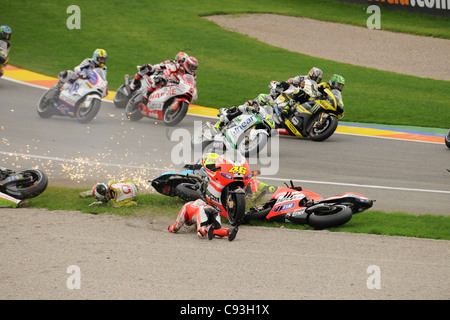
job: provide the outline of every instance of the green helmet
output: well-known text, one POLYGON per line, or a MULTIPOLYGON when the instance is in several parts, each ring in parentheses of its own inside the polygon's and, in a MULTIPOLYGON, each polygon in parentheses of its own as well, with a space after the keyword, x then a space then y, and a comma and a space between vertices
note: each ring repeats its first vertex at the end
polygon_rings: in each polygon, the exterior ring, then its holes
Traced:
POLYGON ((345 80, 342 76, 335 74, 334 74, 328 83, 332 89, 336 89, 340 91, 342 91, 343 88, 345 84, 345 80))

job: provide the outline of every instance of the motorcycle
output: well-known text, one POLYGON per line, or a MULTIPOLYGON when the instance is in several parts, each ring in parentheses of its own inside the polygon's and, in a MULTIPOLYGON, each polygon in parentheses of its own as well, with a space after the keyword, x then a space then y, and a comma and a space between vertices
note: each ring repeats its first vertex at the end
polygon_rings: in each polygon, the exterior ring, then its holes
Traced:
POLYGON ((300 89, 311 99, 303 104, 297 104, 292 102, 292 90, 281 92, 273 103, 274 113, 273 117, 275 121, 277 130, 279 134, 301 137, 308 137, 314 141, 323 141, 330 137, 335 131, 338 125, 338 119, 342 119, 344 112, 344 107, 341 92, 334 89, 333 90, 325 89, 323 94, 319 93, 317 89, 317 84, 311 80, 305 80, 304 87, 300 89), (280 111, 289 104, 291 104, 290 112, 288 116, 284 116, 280 111))
POLYGON ((44 192, 48 183, 47 175, 43 171, 36 169, 27 169, 16 172, 12 170, 2 167, 0 167, 0 192, 4 193, 14 198, 22 200, 32 198, 37 196, 44 192))
POLYGON ((7 43, 5 41, 1 41, 0 39, 0 78, 3 74, 3 68, 8 62, 9 55, 7 43))
POLYGON ((54 115, 59 116, 66 116, 77 119, 81 123, 87 123, 94 119, 100 109, 102 98, 106 97, 108 88, 107 90, 106 72, 101 68, 92 69, 87 71, 87 79, 79 78, 72 82, 65 83, 60 92, 57 88, 50 88, 40 99, 38 103, 37 110, 40 117, 45 118, 49 118, 54 115))
MULTIPOLYGON (((130 86, 131 82, 129 74, 125 74, 124 78, 124 82, 117 90, 114 96, 114 105, 118 108, 122 109, 126 108, 126 107, 130 100, 132 96, 139 92, 142 96, 146 92, 150 84, 146 77, 142 77, 136 86, 134 90, 131 90, 130 86)), ((140 70, 141 66, 138 65, 137 68, 138 72, 140 70)), ((161 74, 158 71, 157 74, 161 74)))
MULTIPOLYGON (((192 75, 188 74, 178 76, 178 80, 168 80, 166 85, 154 91, 148 98, 147 103, 141 103, 143 94, 147 91, 151 84, 157 77, 161 77, 160 73, 149 76, 145 75, 141 81, 141 87, 134 93, 126 106, 125 111, 127 118, 131 121, 137 121, 145 117, 159 120, 163 120, 166 125, 173 126, 182 121, 188 111, 189 105, 197 99, 197 90, 195 80, 192 75)), ((129 82, 129 77, 124 85, 129 82)), ((163 75, 168 75, 165 71, 163 75)))
POLYGON ((445 143, 448 148, 450 148, 450 128, 445 137, 445 143))
MULTIPOLYGON (((194 132, 191 141, 191 145, 194 150, 200 146, 202 152, 208 151, 208 148, 229 149, 237 149, 244 157, 256 156, 265 147, 270 136, 275 128, 275 123, 272 117, 272 108, 260 105, 259 111, 251 114, 241 114, 228 123, 219 131, 214 126, 215 122, 207 122, 200 128, 194 132)), ((221 107, 219 117, 224 115, 227 109, 221 107)))
POLYGON ((246 190, 249 183, 254 174, 251 170, 246 159, 238 151, 232 150, 222 155, 212 154, 206 154, 199 164, 188 165, 188 170, 180 174, 170 172, 162 175, 153 180, 151 184, 157 191, 165 195, 172 196, 177 196, 187 201, 191 201, 200 198, 219 211, 220 215, 228 219, 231 225, 236 226, 240 225, 244 216, 245 208, 246 190))
POLYGON ((372 207, 375 200, 370 199, 360 194, 347 192, 341 195, 327 198, 323 198, 319 195, 311 191, 304 190, 299 186, 294 186, 291 180, 291 186, 281 187, 274 193, 270 200, 261 205, 252 207, 244 216, 244 222, 247 223, 252 220, 260 220, 274 222, 286 222, 296 224, 307 224, 317 229, 321 229, 339 226, 345 224, 351 219, 353 215, 364 211, 372 207))

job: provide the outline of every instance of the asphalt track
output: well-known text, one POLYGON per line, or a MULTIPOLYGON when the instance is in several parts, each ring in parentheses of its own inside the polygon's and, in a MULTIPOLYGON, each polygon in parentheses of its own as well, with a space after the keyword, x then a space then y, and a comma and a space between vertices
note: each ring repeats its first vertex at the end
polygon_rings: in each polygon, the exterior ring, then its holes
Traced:
MULTIPOLYGON (((135 179, 144 191, 153 192, 147 181, 168 170, 178 171, 182 169, 182 163, 196 161, 200 155, 191 153, 189 139, 194 127, 207 118, 198 115, 211 116, 216 112, 206 108, 193 107, 191 113, 176 128, 170 128, 159 122, 145 118, 137 122, 128 122, 121 109, 116 108, 111 102, 103 101, 99 114, 93 122, 83 125, 73 119, 58 117, 43 120, 36 114, 36 103, 45 90, 41 87, 33 87, 2 79, 0 83, 1 96, 0 111, 2 115, 0 122, 0 152, 3 166, 40 167, 50 174, 50 184, 89 187, 95 182, 128 177, 135 179)), ((360 193, 376 200, 374 209, 390 212, 399 211, 415 214, 450 214, 450 163, 449 159, 450 151, 443 143, 443 134, 431 133, 392 128, 379 128, 355 124, 339 125, 338 132, 325 142, 315 142, 304 139, 281 136, 273 139, 266 150, 269 155, 251 163, 252 168, 262 171, 261 180, 280 186, 289 180, 324 196, 330 196, 349 191, 360 193)), ((56 80, 18 70, 36 85, 50 86, 56 80)), ((19 78, 18 74, 10 73, 19 78)))
MULTIPOLYGON (((74 212, 21 209, 2 209, 0 216, 0 299, 221 299, 222 307, 235 299, 265 300, 332 299, 449 299, 448 241, 413 238, 252 227, 242 226, 235 241, 198 239, 193 230, 187 229, 175 235, 165 231, 172 218, 162 221, 148 217, 120 217, 113 215, 91 215, 74 212), (69 289, 69 266, 78 266, 81 271, 81 290, 69 289)), ((0 139, 1 165, 8 167, 40 167, 49 173, 51 185, 91 187, 94 182, 125 177, 135 179, 143 192, 151 192, 148 180, 169 169, 180 170, 182 165, 182 155, 183 137, 188 137, 199 117, 188 115, 177 128, 169 128, 148 118, 132 124, 110 102, 103 102, 99 115, 91 123, 83 125, 72 119, 56 117, 42 120, 36 113, 36 104, 44 89, 0 79, 0 139)), ((267 170, 277 168, 275 159, 279 159, 277 174, 262 176, 267 182, 280 183, 289 179, 324 196, 351 191, 359 192, 377 200, 374 209, 418 213, 448 214, 450 173, 447 172, 449 151, 443 143, 408 141, 396 138, 363 136, 339 132, 322 143, 283 137, 279 138, 279 158, 273 148, 269 164, 255 164, 255 168, 267 170)), ((166 314, 180 315, 181 308, 165 310, 166 314)), ((299 302, 294 302, 287 307, 297 310, 299 302)), ((201 306, 201 302, 190 301, 191 305, 201 306)), ((193 160, 194 156, 188 154, 184 160, 193 160)), ((276 314, 267 300, 272 315, 276 314)))

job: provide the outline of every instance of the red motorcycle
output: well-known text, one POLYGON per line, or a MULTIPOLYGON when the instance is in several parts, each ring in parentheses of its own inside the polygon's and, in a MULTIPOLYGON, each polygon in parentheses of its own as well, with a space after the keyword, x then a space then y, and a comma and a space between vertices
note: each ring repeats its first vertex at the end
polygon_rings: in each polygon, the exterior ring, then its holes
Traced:
POLYGON ((231 150, 222 155, 212 153, 206 154, 201 161, 200 168, 201 175, 187 174, 188 178, 195 178, 198 182, 196 185, 189 182, 176 185, 176 195, 182 198, 188 197, 197 192, 206 202, 220 212, 220 215, 228 219, 231 225, 236 226, 240 225, 243 221, 245 210, 246 188, 254 174, 250 169, 249 165, 245 157, 244 158, 239 151, 231 150))
POLYGON ((360 194, 347 192, 341 195, 327 198, 323 198, 319 195, 311 191, 304 190, 299 186, 293 186, 292 181, 290 187, 280 187, 266 203, 261 205, 252 207, 244 216, 244 222, 248 222, 252 220, 259 220, 275 222, 285 222, 297 224, 308 224, 315 228, 320 229, 339 226, 348 222, 354 214, 364 211, 372 207, 374 201, 360 194))

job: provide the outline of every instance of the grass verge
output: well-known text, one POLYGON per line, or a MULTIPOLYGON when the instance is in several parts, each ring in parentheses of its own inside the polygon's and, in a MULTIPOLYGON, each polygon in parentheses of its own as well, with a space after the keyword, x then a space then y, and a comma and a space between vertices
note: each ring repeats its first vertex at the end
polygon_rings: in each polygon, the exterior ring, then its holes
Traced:
MULTIPOLYGON (((333 232, 343 232, 373 234, 381 235, 414 237, 446 240, 450 240, 450 216, 420 215, 413 215, 399 212, 393 213, 387 213, 379 211, 368 211, 353 216, 349 222, 339 227, 326 229, 333 232)), ((45 208, 51 210, 73 210, 91 214, 106 213, 117 214, 122 216, 151 214, 152 217, 165 216, 175 219, 184 202, 177 198, 168 197, 157 194, 142 194, 139 199, 139 203, 137 207, 124 208, 114 208, 106 206, 99 206, 89 207, 89 204, 94 201, 93 198, 88 198, 82 199, 78 197, 79 192, 85 189, 53 187, 48 187, 46 192, 35 198, 28 200, 28 207, 33 208, 45 208)), ((306 230, 314 230, 309 226, 283 223, 253 222, 249 225, 272 227, 279 227, 306 230)))

